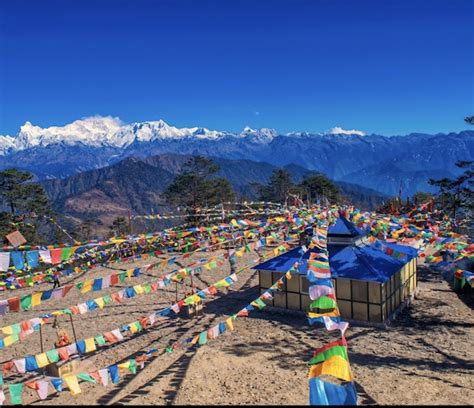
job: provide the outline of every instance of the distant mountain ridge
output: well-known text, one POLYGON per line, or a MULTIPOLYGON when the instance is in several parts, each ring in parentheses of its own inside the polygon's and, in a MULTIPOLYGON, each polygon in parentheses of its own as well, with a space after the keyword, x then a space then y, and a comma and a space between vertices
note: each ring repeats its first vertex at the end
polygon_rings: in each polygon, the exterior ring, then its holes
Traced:
POLYGON ((252 129, 247 127, 240 133, 210 130, 202 127, 178 128, 166 124, 163 120, 129 124, 125 124, 117 118, 107 117, 93 117, 76 121, 63 127, 52 127, 44 129, 27 122, 16 137, 0 136, 0 168, 16 167, 32 171, 38 179, 65 178, 74 174, 111 165, 131 156, 144 158, 167 153, 213 156, 227 159, 261 161, 277 166, 284 166, 295 163, 306 169, 321 171, 334 180, 362 185, 389 195, 397 195, 402 185, 402 196, 411 195, 418 191, 435 191, 426 181, 431 177, 450 177, 460 173, 454 163, 459 160, 474 160, 474 131, 468 130, 457 133, 431 135, 415 133, 404 136, 393 136, 367 135, 357 130, 346 131, 340 128, 334 128, 328 133, 293 132, 283 135, 272 129, 252 129))
MULTIPOLYGON (((56 210, 60 213, 77 220, 83 220, 88 218, 99 219, 109 225, 116 216, 127 215, 129 210, 134 214, 148 214, 152 212, 162 212, 167 208, 162 193, 182 167, 190 155, 164 154, 146 158, 129 157, 113 165, 80 173, 64 179, 43 180, 42 183, 56 210)), ((221 166, 217 176, 227 178, 238 194, 252 199, 255 198, 255 193, 250 186, 251 182, 267 183, 272 173, 277 167, 267 163, 247 160, 232 160, 213 157, 212 160, 221 166)), ((354 203, 359 204, 363 203, 371 206, 379 204, 388 197, 378 192, 348 183, 338 183, 342 193, 349 197, 355 198, 354 203)), ((309 170, 293 164, 286 167, 295 182, 299 182, 309 170)))

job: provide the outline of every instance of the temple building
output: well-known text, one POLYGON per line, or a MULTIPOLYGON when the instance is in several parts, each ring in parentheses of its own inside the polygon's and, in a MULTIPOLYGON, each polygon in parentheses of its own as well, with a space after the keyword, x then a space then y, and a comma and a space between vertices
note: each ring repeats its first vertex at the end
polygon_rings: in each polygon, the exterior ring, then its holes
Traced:
MULTIPOLYGON (((341 317, 346 320, 372 322, 388 322, 403 306, 412 301, 416 290, 417 250, 407 246, 375 240, 373 243, 367 234, 341 215, 328 231, 328 241, 329 263, 341 317)), ((307 250, 300 262, 297 273, 293 273, 292 279, 286 281, 282 291, 274 293, 274 298, 266 302, 271 306, 295 310, 308 311, 311 302, 308 291, 310 284, 306 278, 307 263, 311 250, 307 250)), ((296 248, 288 252, 255 266, 254 269, 258 270, 260 291, 263 292, 292 267, 300 259, 301 249, 296 248)))

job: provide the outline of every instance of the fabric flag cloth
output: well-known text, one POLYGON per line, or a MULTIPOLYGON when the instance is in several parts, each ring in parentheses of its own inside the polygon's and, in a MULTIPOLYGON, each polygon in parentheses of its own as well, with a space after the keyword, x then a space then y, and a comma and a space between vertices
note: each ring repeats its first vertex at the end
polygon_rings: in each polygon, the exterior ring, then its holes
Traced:
POLYGON ((75 375, 67 375, 63 377, 63 378, 70 391, 72 395, 76 395, 80 393, 81 393, 81 389, 79 385, 77 376, 75 375))
POLYGON ((313 357, 308 364, 311 365, 318 364, 332 357, 333 356, 337 355, 343 358, 348 362, 347 344, 344 338, 329 343, 322 347, 314 351, 313 357))
POLYGON ((20 311, 20 301, 19 297, 13 297, 15 298, 10 298, 6 301, 8 301, 9 309, 12 312, 16 312, 20 311))
POLYGON ((309 295, 311 300, 313 300, 317 299, 322 296, 334 293, 334 289, 332 287, 324 285, 313 285, 309 287, 309 295))
POLYGON ((349 325, 349 323, 344 321, 341 321, 339 317, 338 321, 336 321, 330 317, 326 316, 323 316, 324 323, 328 331, 331 331, 339 329, 341 332, 343 336, 345 332, 349 325))
POLYGON ((8 252, 0 252, 0 271, 7 271, 9 267, 10 259, 10 253, 8 252))
POLYGON ((309 378, 313 378, 318 377, 322 375, 330 375, 344 381, 351 381, 353 380, 349 364, 349 362, 339 355, 334 356, 330 357, 319 364, 313 365, 310 367, 309 378))
POLYGON ((16 269, 23 269, 25 265, 24 260, 24 252, 18 251, 13 251, 15 252, 11 252, 11 257, 14 265, 16 269))
POLYGON ((318 378, 312 378, 309 380, 310 394, 310 405, 321 405, 325 406, 334 405, 357 405, 357 393, 353 382, 341 385, 326 382, 318 378))
POLYGON ((52 263, 51 254, 49 250, 39 250, 39 256, 40 256, 43 263, 52 263))
POLYGON ((62 249, 60 248, 54 248, 56 249, 51 249, 50 252, 51 261, 53 264, 57 264, 61 262, 61 255, 62 249))
POLYGON ((39 368, 45 367, 46 366, 50 364, 47 357, 46 353, 41 353, 36 355, 36 361, 39 368))
POLYGON ((327 296, 322 296, 314 300, 310 305, 310 310, 319 309, 321 309, 325 310, 332 309, 331 310, 336 308, 336 302, 334 299, 327 296))
POLYGON ((27 258, 27 262, 30 267, 34 268, 39 265, 39 252, 36 250, 32 251, 28 251, 26 254, 27 258))
POLYGON ((111 380, 113 384, 117 384, 119 381, 119 370, 117 365, 111 365, 113 366, 109 366, 108 369, 110 374, 111 380))
POLYGON ((22 393, 24 384, 22 383, 17 383, 15 384, 9 384, 8 387, 10 395, 10 397, 12 405, 15 405, 22 404, 22 393))
POLYGON ((37 387, 38 385, 37 391, 39 398, 42 400, 46 399, 48 395, 48 388, 49 382, 44 380, 41 380, 37 381, 37 387))
POLYGON ((53 378, 52 377, 51 382, 53 386, 57 392, 62 392, 62 390, 63 380, 59 378, 53 378))
POLYGON ((109 378, 108 374, 108 370, 106 369, 102 369, 98 370, 99 375, 101 379, 101 383, 105 386, 109 385, 108 384, 109 378))

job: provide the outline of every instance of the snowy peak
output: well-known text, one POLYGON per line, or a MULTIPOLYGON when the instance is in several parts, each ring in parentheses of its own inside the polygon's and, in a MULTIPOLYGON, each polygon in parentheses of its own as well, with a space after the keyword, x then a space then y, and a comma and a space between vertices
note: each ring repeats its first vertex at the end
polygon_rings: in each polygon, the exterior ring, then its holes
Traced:
POLYGON ((335 127, 331 129, 330 129, 328 133, 328 134, 335 135, 350 135, 365 136, 366 134, 365 132, 353 129, 351 130, 346 130, 341 127, 335 127))
MULTIPOLYGON (((254 129, 247 126, 239 133, 212 130, 202 127, 178 128, 168 124, 164 120, 139 122, 128 124, 124 123, 117 117, 98 115, 77 120, 64 126, 53 126, 46 128, 34 125, 28 121, 21 127, 16 137, 6 136, 0 136, 0 156, 5 156, 20 151, 38 147, 46 147, 50 145, 64 145, 71 146, 80 145, 94 147, 125 148, 135 143, 141 143, 165 141, 173 141, 189 139, 206 140, 218 140, 224 137, 241 138, 257 144, 267 144, 280 134, 274 129, 266 128, 254 129)), ((335 127, 325 133, 330 135, 365 136, 364 132, 357 130, 345 130, 340 127, 335 127)), ((305 132, 293 132, 286 135, 292 137, 306 137, 313 135, 305 132)))
POLYGON ((268 143, 272 141, 279 133, 274 129, 267 128, 253 129, 248 126, 246 126, 240 134, 239 136, 249 138, 255 142, 264 143, 268 143))
POLYGON ((36 147, 44 147, 54 144, 61 144, 72 145, 81 144, 93 147, 112 147, 121 148, 126 147, 135 142, 149 142, 166 139, 181 139, 191 137, 195 137, 199 139, 217 139, 230 133, 210 130, 202 127, 184 128, 178 128, 168 125, 164 120, 140 122, 125 125, 120 119, 109 116, 94 116, 74 121, 64 126, 55 126, 44 128, 34 125, 28 121, 22 126, 16 137, 6 136, 0 136, 0 155, 5 155, 15 151, 25 150, 36 147))
POLYGON ((116 132, 122 124, 119 118, 95 116, 74 121, 62 127, 55 126, 47 128, 43 128, 33 125, 28 121, 21 127, 17 137, 13 139, 14 147, 15 150, 23 150, 39 146, 45 147, 51 144, 56 144, 61 143, 71 145, 81 143, 89 146, 93 146, 97 147, 109 144, 109 136, 116 132))

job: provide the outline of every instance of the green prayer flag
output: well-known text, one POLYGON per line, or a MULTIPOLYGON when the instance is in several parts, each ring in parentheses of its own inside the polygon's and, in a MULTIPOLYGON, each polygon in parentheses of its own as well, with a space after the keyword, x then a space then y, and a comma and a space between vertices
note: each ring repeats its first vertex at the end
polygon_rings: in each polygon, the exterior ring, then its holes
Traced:
POLYGON ((66 247, 62 249, 61 254, 61 261, 64 261, 68 260, 71 254, 71 247, 66 247))
POLYGON ((105 338, 101 335, 94 337, 96 343, 97 343, 98 346, 102 346, 106 344, 106 342, 105 338))
POLYGON ((126 271, 122 272, 118 275, 119 277, 120 282, 124 282, 126 277, 126 272, 124 272, 126 271))
POLYGON ((326 296, 321 296, 315 300, 311 303, 310 308, 311 310, 318 309, 333 309, 336 307, 336 303, 333 299, 326 296))
POLYGON ((20 301, 21 310, 23 311, 28 310, 31 308, 32 302, 32 296, 30 293, 29 295, 23 296, 20 301))
POLYGON ((106 295, 102 298, 104 302, 104 304, 108 304, 112 302, 112 298, 111 295, 106 295))
POLYGON ((258 297, 255 301, 255 302, 259 307, 260 309, 265 307, 266 305, 264 301, 263 303, 263 300, 259 298, 258 297))
POLYGON ((343 358, 347 361, 348 361, 347 349, 346 346, 334 346, 329 349, 319 353, 310 360, 308 364, 313 365, 321 363, 333 356, 339 356, 343 358))
POLYGON ((130 359, 129 362, 129 369, 131 373, 135 374, 137 371, 137 367, 136 360, 134 359, 130 359))
POLYGON ((8 387, 10 395, 10 397, 12 405, 17 405, 22 404, 22 397, 23 383, 17 383, 13 384, 9 384, 8 387))
POLYGON ((54 349, 47 351, 46 354, 48 358, 48 360, 52 363, 54 363, 58 361, 59 359, 59 354, 57 350, 55 349, 54 349))
POLYGON ((207 343, 207 331, 203 331, 205 332, 201 332, 199 336, 199 345, 202 345, 207 343))
POLYGON ((77 373, 77 378, 86 381, 97 384, 97 380, 95 379, 87 373, 79 373, 78 375, 77 373))
POLYGON ((146 284, 148 285, 143 286, 145 294, 146 293, 147 294, 151 293, 152 289, 150 284, 146 284))

